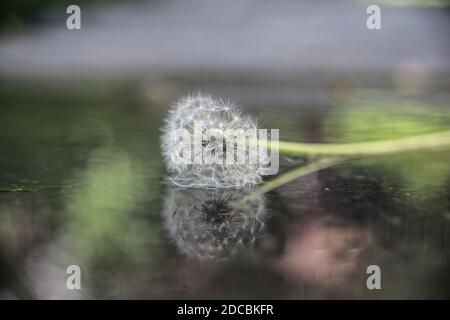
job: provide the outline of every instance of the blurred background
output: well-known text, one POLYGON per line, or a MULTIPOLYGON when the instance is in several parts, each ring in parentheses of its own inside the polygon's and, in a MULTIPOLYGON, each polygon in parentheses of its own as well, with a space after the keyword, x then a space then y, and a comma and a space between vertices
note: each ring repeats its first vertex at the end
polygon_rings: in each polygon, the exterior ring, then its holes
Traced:
MULTIPOLYGON (((381 30, 368 30, 366 9, 373 1, 293 1, 144 0, 128 1, 3 0, 0 5, 0 299, 147 299, 174 298, 375 299, 450 298, 450 151, 430 150, 359 159, 298 179, 237 210, 237 220, 225 221, 233 242, 216 230, 223 220, 190 217, 217 195, 207 190, 176 190, 164 182, 166 171, 160 155, 160 129, 169 106, 182 95, 198 91, 231 99, 260 120, 262 128, 279 128, 281 140, 309 142, 352 142, 404 137, 450 129, 450 1, 442 0, 375 1, 381 8, 381 30), (81 7, 81 30, 66 29, 66 7, 72 3, 81 7), (368 290, 366 268, 373 264, 381 266, 382 290, 368 290), (66 289, 67 265, 80 265, 82 290, 66 289)), ((281 170, 309 161, 305 158, 282 157, 281 170)))

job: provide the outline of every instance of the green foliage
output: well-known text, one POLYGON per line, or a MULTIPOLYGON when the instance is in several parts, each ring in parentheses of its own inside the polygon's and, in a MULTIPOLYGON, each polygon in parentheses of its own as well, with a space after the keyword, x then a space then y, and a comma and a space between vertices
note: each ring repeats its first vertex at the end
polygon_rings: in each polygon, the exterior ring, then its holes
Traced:
POLYGON ((357 142, 401 138, 422 134, 446 130, 450 129, 450 113, 448 108, 408 102, 394 102, 386 102, 358 104, 354 104, 336 107, 327 118, 324 123, 325 135, 327 138, 327 142, 337 142, 342 143, 357 142))
POLYGON ((115 148, 101 148, 92 152, 87 169, 80 172, 75 179, 77 185, 72 192, 67 193, 67 209, 68 215, 67 232, 74 238, 86 245, 78 252, 87 262, 99 255, 103 258, 112 259, 121 253, 134 254, 138 245, 156 235, 146 230, 144 225, 133 216, 133 212, 148 198, 140 164, 132 159, 122 150, 115 148))

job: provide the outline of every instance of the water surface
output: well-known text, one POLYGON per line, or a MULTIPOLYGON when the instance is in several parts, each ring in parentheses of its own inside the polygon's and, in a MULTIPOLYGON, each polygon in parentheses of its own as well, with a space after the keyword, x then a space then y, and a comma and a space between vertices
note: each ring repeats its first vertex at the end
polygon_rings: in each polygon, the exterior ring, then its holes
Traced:
MULTIPOLYGON (((243 203, 231 213, 226 201, 245 195, 245 190, 226 191, 178 189, 164 183, 166 174, 159 150, 160 129, 169 103, 192 88, 200 88, 245 104, 245 111, 259 118, 264 128, 280 128, 280 138, 291 141, 332 142, 363 141, 437 131, 449 127, 449 111, 445 93, 405 97, 390 89, 349 89, 344 85, 331 88, 299 86, 284 87, 255 83, 239 85, 234 82, 163 80, 119 82, 105 81, 39 82, 3 81, 0 91, 0 298, 246 298, 450 298, 450 183, 448 150, 420 151, 388 156, 356 159, 293 181, 251 202, 243 203), (82 290, 66 290, 66 266, 79 265, 82 271, 82 290), (379 265, 382 271, 382 290, 367 290, 367 266, 379 265), (260 99, 266 93, 272 100, 260 99), (304 93, 297 99, 297 90, 304 93)), ((281 170, 312 161, 307 158, 282 157, 281 170)))

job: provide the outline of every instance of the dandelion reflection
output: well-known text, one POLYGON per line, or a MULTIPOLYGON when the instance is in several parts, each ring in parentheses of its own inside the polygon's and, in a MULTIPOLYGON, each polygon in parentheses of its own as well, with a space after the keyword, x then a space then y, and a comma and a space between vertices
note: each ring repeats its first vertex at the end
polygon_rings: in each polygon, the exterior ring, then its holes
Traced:
POLYGON ((217 260, 225 259, 233 255, 241 248, 252 245, 257 239, 261 238, 265 225, 266 211, 263 194, 252 193, 255 188, 235 189, 199 189, 183 188, 170 186, 165 202, 164 217, 170 238, 174 240, 178 249, 183 253, 200 259, 217 260))

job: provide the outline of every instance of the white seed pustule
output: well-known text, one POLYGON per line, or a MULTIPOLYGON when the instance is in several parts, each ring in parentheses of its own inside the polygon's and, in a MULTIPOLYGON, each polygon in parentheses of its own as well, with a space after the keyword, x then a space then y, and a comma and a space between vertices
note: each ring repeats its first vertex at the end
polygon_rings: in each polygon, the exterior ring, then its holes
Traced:
MULTIPOLYGON (((236 188, 258 184, 262 181, 261 173, 263 169, 260 161, 255 162, 247 161, 243 163, 236 158, 229 157, 222 163, 208 163, 205 159, 205 155, 227 154, 226 148, 230 148, 227 131, 239 129, 246 130, 250 129, 257 133, 257 123, 251 116, 243 115, 239 109, 231 103, 205 95, 199 94, 185 97, 176 102, 170 110, 164 126, 161 142, 162 153, 169 173, 169 180, 178 186, 204 188, 236 188), (181 158, 185 155, 181 151, 187 142, 178 138, 174 138, 174 134, 181 131, 188 132, 194 137, 194 126, 201 124, 202 136, 211 129, 216 130, 216 136, 212 138, 203 138, 200 148, 194 148, 194 138, 191 143, 191 163, 184 163, 181 158)), ((247 157, 251 152, 258 152, 256 144, 249 144, 245 152, 247 157)), ((231 143, 232 152, 237 147, 231 143)))

